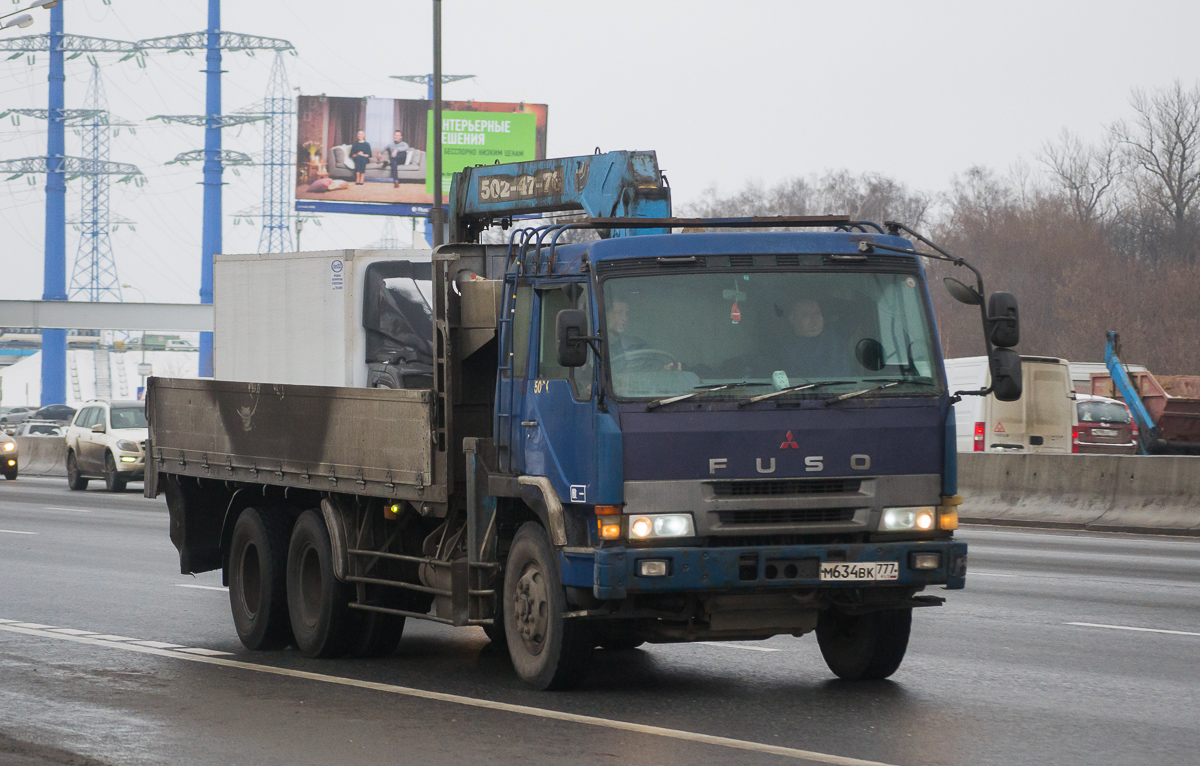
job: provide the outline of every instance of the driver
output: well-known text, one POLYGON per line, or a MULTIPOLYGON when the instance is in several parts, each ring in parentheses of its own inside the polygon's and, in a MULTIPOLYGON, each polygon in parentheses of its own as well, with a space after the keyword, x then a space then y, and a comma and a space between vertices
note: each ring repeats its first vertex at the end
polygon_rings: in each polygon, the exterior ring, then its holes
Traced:
MULTIPOLYGON (((637 368, 639 363, 628 358, 632 353, 650 348, 649 344, 643 339, 626 331, 629 320, 629 302, 616 298, 607 312, 608 337, 607 341, 610 363, 614 370, 621 369, 637 368)), ((682 370, 681 363, 675 362, 663 365, 662 370, 682 370)))
POLYGON ((795 302, 787 314, 788 323, 792 331, 782 344, 781 357, 785 363, 787 371, 806 378, 848 375, 848 351, 846 343, 835 330, 828 326, 820 302, 810 298, 802 298, 795 302))

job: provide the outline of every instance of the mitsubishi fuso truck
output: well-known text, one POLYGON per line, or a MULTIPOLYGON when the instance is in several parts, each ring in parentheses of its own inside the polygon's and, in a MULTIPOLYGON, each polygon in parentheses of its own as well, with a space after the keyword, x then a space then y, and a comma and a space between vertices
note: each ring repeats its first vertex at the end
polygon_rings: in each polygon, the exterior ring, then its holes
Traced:
MULTIPOLYGON (((449 243, 421 258, 349 251, 271 256, 273 270, 290 259, 330 294, 354 285, 353 299, 337 294, 338 309, 243 260, 227 272, 256 286, 236 302, 217 269, 216 379, 149 379, 147 497, 165 494, 182 573, 220 570, 228 586, 235 629, 247 648, 268 651, 292 644, 309 657, 380 656, 395 652, 407 618, 480 628, 507 649, 519 678, 536 689, 570 688, 585 680, 593 653, 667 642, 746 640, 812 634, 832 673, 847 679, 883 679, 898 670, 907 649, 913 610, 943 603, 936 591, 964 588, 968 547, 957 539, 955 397, 990 394, 1009 402, 1021 394, 1017 301, 1002 291, 985 300, 980 273, 899 222, 870 223, 837 216, 719 219, 676 219, 654 152, 613 153, 471 168, 453 177, 449 243), (952 296, 979 309, 990 368, 989 387, 965 393, 948 389, 923 261, 932 258, 968 269, 972 279, 944 279, 952 296), (314 324, 305 337, 339 345, 333 354, 292 339, 288 375, 254 380, 221 364, 222 332, 258 337, 262 359, 279 358, 281 339, 223 312, 259 313, 254 294, 314 324), (310 385, 303 366, 331 364, 327 385, 310 385), (478 241, 497 227, 508 232, 504 245, 478 241), (531 215, 577 215, 530 223, 531 215)), ((238 352, 251 365, 257 352, 242 340, 238 352)))

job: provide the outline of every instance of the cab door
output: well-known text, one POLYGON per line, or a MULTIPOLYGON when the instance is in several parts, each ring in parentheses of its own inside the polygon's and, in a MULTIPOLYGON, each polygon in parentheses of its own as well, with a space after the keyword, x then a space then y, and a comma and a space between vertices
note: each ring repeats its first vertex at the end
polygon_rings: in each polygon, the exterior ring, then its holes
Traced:
POLYGON ((563 368, 557 361, 556 319, 559 311, 571 308, 582 309, 591 319, 592 313, 587 282, 580 281, 539 285, 533 309, 537 320, 531 345, 531 378, 528 382, 522 421, 525 473, 548 477, 563 503, 596 504, 597 500, 595 373, 595 355, 589 351, 587 364, 577 368, 563 368))

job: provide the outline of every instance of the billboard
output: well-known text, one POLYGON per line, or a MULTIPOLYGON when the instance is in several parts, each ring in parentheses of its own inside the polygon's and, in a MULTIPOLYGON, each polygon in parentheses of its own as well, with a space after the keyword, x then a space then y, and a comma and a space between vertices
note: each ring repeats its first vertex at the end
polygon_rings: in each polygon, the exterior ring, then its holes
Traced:
MULTIPOLYGON (((426 155, 433 124, 432 101, 424 100, 299 96, 298 131, 296 204, 297 210, 425 216, 433 203, 433 161, 426 155)), ((455 101, 443 101, 442 144, 443 198, 447 203, 452 173, 469 166, 546 158, 546 104, 455 101)))

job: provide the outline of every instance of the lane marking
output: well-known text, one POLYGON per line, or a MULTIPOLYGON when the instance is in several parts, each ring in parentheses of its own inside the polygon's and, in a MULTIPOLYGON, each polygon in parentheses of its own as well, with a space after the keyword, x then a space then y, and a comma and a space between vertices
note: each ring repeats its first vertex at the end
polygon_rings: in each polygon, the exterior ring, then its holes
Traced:
POLYGON ((131 643, 138 645, 161 649, 181 649, 186 648, 181 645, 165 642, 149 640, 138 640, 131 643))
POLYGON ((0 631, 73 642, 262 673, 388 693, 396 695, 559 721, 710 745, 738 750, 770 754, 837 766, 896 766, 886 763, 700 733, 502 702, 311 672, 275 667, 170 649, 162 649, 130 643, 111 643, 92 636, 73 636, 19 627, 14 624, 2 624, 0 631))
POLYGON ((23 535, 38 535, 39 533, 35 532, 0 529, 0 533, 8 534, 23 535))
POLYGON ((75 635, 94 636, 99 635, 94 632, 65 628, 56 628, 51 631, 68 635, 75 635))
POLYGON ((783 650, 775 648, 751 646, 726 642, 697 641, 690 643, 723 648, 728 648, 760 652, 778 652, 783 650))
POLYGON ((90 637, 97 640, 115 642, 123 642, 134 641, 137 639, 114 635, 103 634, 101 635, 94 635, 90 637))
POLYGON ((66 511, 84 513, 91 513, 93 510, 80 508, 64 507, 47 506, 42 508, 43 510, 60 511, 66 511))
POLYGON ((1200 637, 1200 632, 1195 632, 1161 629, 1126 626, 1080 622, 1067 622, 1066 625, 1129 631, 1200 637))
POLYGON ((219 586, 210 586, 195 584, 175 584, 175 587, 215 591, 226 592, 229 590, 225 587, 219 586))
POLYGON ((40 630, 53 629, 54 626, 28 622, 30 623, 14 623, 12 626, 29 629, 38 629, 40 630))
POLYGON ((233 653, 229 652, 215 650, 204 648, 183 648, 178 651, 204 656, 233 656, 233 653))
POLYGON ((1006 574, 994 572, 981 571, 973 570, 969 570, 967 574, 970 576, 977 576, 992 577, 1011 578, 1018 577, 1018 575, 1012 574, 1006 574))

